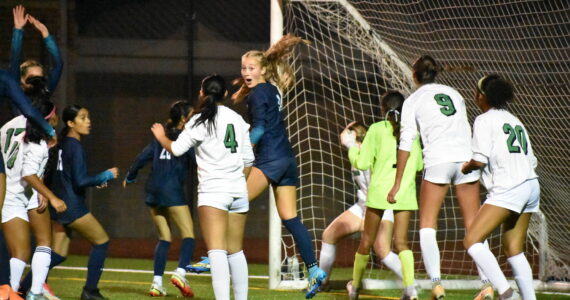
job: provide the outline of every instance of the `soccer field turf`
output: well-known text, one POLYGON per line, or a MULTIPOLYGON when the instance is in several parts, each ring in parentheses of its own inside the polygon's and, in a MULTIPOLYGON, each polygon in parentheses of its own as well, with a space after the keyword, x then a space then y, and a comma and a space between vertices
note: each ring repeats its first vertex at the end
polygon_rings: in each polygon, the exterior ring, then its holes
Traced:
MULTIPOLYGON (((110 299, 125 300, 151 298, 146 296, 153 277, 151 260, 135 259, 126 259, 108 258, 105 265, 106 269, 123 269, 143 271, 146 273, 128 272, 114 272, 108 271, 104 272, 100 284, 101 293, 110 299)), ((249 299, 304 299, 304 294, 297 290, 269 290, 267 279, 262 277, 267 276, 267 265, 249 264, 249 272, 251 276, 258 276, 262 278, 250 278, 249 287, 249 299)), ((55 269, 50 272, 49 284, 58 296, 63 299, 78 299, 85 280, 86 271, 82 269, 55 269)), ((194 299, 214 299, 210 276, 189 274, 187 277, 195 295, 194 299)), ((360 299, 399 299, 401 290, 377 290, 373 291, 362 291, 360 299)), ((446 300, 472 299, 476 292, 475 290, 463 290, 459 291, 448 291, 446 300)), ((346 299, 346 294, 343 289, 320 293, 313 299, 346 299)), ((87 257, 81 256, 70 256, 62 267, 86 267, 87 257)), ((178 291, 169 282, 170 275, 164 275, 164 282, 168 295, 164 298, 169 299, 182 298, 178 291)), ((336 268, 333 274, 332 280, 348 280, 351 274, 351 269, 345 268, 336 268)), ((570 299, 570 296, 554 294, 539 294, 537 299, 570 299)), ((166 270, 171 271, 175 269, 177 263, 169 260, 166 270)), ((425 290, 420 293, 420 299, 428 299, 429 291, 425 290)))

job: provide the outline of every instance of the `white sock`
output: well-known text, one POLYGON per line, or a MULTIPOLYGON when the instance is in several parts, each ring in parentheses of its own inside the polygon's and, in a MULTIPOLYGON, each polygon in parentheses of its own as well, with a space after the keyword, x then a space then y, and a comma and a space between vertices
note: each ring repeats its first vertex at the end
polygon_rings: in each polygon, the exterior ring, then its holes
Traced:
POLYGON ((518 254, 507 259, 513 270, 513 274, 523 300, 535 300, 536 298, 535 291, 533 285, 533 276, 531 267, 523 252, 518 254))
POLYGON ((227 256, 228 260, 234 294, 234 300, 247 300, 248 296, 248 267, 246 258, 243 251, 243 250, 227 256))
POLYGON ((395 273, 401 280, 403 279, 401 262, 398 255, 391 251, 390 251, 387 256, 382 259, 382 263, 395 273))
MULTIPOLYGON (((483 285, 490 283, 489 279, 487 277, 484 273, 482 269, 476 264, 476 265, 478 272, 480 278, 483 285)), ((489 245, 487 240, 485 240, 483 244, 486 248, 490 250, 489 245)))
POLYGON ((432 228, 421 228, 420 231, 420 243, 421 251, 424 262, 425 267, 428 274, 432 281, 432 282, 439 281, 441 277, 440 268, 440 254, 439 249, 436 238, 436 230, 432 228))
POLYGON ((161 287, 163 286, 163 277, 158 275, 155 275, 153 278, 153 284, 154 284, 161 287))
POLYGON ((327 274, 327 278, 325 279, 327 282, 330 277, 333 265, 336 259, 336 245, 323 242, 321 248, 319 262, 319 267, 327 274))
POLYGON ((186 270, 182 268, 178 267, 179 268, 176 268, 174 272, 175 272, 179 275, 184 278, 186 275, 186 270))
POLYGON ((14 291, 18 291, 20 283, 21 278, 26 265, 27 264, 23 261, 19 259, 15 258, 11 258, 9 264, 10 262, 10 282, 11 286, 14 291))
POLYGON ((230 300, 230 275, 227 251, 218 249, 208 250, 208 256, 210 263, 212 279, 212 284, 216 300, 230 300))
POLYGON ((481 243, 475 243, 467 250, 468 254, 472 257, 475 262, 483 271, 494 286, 496 287, 500 296, 502 294, 510 288, 510 286, 506 278, 502 272, 497 261, 497 260, 490 250, 481 243))
POLYGON ((32 279, 32 283, 30 291, 34 294, 41 294, 43 285, 45 283, 49 270, 49 266, 51 262, 51 248, 44 246, 37 246, 32 258, 31 265, 32 279))

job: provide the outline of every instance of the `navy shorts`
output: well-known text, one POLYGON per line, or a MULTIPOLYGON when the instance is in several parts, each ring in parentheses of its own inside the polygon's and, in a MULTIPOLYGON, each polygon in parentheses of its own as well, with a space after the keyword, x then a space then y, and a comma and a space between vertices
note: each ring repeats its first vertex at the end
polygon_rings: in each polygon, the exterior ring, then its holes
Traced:
POLYGON ((183 193, 179 193, 170 191, 162 191, 148 192, 147 190, 145 197, 145 204, 150 207, 169 207, 176 206, 189 205, 188 204, 183 193))
POLYGON ((254 166, 259 169, 271 180, 271 184, 278 186, 297 186, 298 184, 297 166, 295 158, 285 158, 283 159, 256 163, 254 166))
POLYGON ((86 215, 89 211, 85 204, 86 203, 68 203, 66 200, 67 210, 61 213, 57 213, 50 205, 50 211, 52 218, 59 223, 65 226, 86 215))

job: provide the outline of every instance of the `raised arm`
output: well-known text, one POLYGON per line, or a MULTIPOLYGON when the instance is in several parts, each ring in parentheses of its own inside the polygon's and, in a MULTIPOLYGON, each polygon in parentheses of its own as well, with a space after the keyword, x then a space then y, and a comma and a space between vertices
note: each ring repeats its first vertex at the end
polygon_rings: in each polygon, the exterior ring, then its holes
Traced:
POLYGON ((23 32, 23 28, 28 21, 28 15, 25 14, 25 9, 21 4, 13 8, 13 12, 14 26, 12 36, 10 58, 10 67, 9 71, 10 75, 15 81, 19 82, 20 78, 20 69, 22 46, 23 32))
MULTIPOLYGON (((371 168, 375 159, 376 151, 379 141, 373 125, 368 132, 367 132, 360 148, 356 146, 356 142, 349 143, 346 145, 349 150, 349 159, 352 166, 360 170, 367 170, 371 168)), ((351 140, 353 135, 355 140, 355 131, 349 131, 349 134, 346 129, 343 132, 344 135, 351 134, 351 140)))
POLYGON ((201 125, 197 126, 191 130, 188 123, 193 124, 192 120, 187 123, 187 124, 183 131, 181 132, 176 141, 172 141, 166 136, 164 128, 161 123, 155 123, 151 128, 152 133, 163 148, 170 152, 177 157, 182 155, 187 152, 198 143, 203 140, 203 138, 205 135, 205 127, 201 125))
POLYGON ((48 88, 50 92, 54 92, 60 79, 62 73, 63 67, 63 61, 59 49, 53 36, 49 34, 48 28, 41 22, 30 15, 29 18, 30 23, 41 33, 43 39, 47 49, 51 56, 53 60, 53 65, 49 71, 48 80, 48 88))

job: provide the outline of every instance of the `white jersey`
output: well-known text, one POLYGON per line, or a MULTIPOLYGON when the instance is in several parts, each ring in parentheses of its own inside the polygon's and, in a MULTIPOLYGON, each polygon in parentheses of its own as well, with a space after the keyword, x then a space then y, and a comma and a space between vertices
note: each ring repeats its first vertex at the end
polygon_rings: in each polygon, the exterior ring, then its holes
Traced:
POLYGON ((200 114, 194 116, 188 121, 183 130, 171 147, 173 154, 179 156, 188 151, 191 147, 195 147, 196 159, 198 170, 199 183, 198 192, 219 193, 228 193, 237 197, 247 197, 247 188, 243 169, 252 165, 254 161, 254 156, 249 136, 249 124, 245 122, 241 116, 229 108, 219 105, 215 121, 215 130, 211 135, 204 124, 192 127, 200 114))
POLYGON ((471 129, 467 118, 466 109, 463 97, 454 89, 448 86, 439 84, 425 84, 419 88, 404 101, 402 110, 401 131, 399 150, 411 151, 413 142, 419 131, 423 145, 423 152, 425 168, 442 163, 459 162, 464 162, 469 160, 471 156, 471 129))
POLYGON ((353 167, 352 168, 351 170, 353 175, 353 179, 357 186, 358 187, 357 194, 358 203, 364 205, 365 201, 366 202, 368 186, 370 182, 370 172, 369 170, 363 171, 357 169, 353 167))
POLYGON ((499 193, 507 191, 519 185, 527 180, 539 177, 535 172, 537 160, 533 153, 530 140, 524 126, 520 120, 509 112, 505 110, 497 109, 490 109, 490 110, 478 116, 474 122, 473 145, 473 155, 472 159, 486 164, 482 174, 482 182, 490 193, 499 193))
POLYGON ((24 143, 25 130, 27 119, 23 116, 18 116, 10 121, 0 128, 0 147, 4 160, 6 175, 6 192, 5 205, 22 205, 27 206, 31 199, 37 197, 37 193, 31 188, 23 178, 35 174, 41 178, 48 160, 48 147, 44 140, 40 144, 30 143, 24 143))

